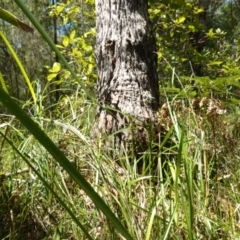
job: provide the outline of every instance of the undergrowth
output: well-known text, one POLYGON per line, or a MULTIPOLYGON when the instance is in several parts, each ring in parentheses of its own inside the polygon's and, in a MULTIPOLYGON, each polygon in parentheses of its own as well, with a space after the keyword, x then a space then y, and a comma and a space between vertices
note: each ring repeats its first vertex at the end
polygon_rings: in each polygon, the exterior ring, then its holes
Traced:
MULTIPOLYGON (((240 189, 239 183, 240 171, 238 166, 239 158, 239 125, 237 112, 230 112, 226 110, 220 101, 210 98, 197 98, 192 101, 178 100, 167 101, 159 111, 159 124, 162 130, 159 136, 158 151, 147 150, 143 157, 149 159, 150 155, 155 164, 154 170, 146 164, 140 173, 137 168, 137 159, 126 155, 120 164, 116 155, 114 159, 101 148, 101 141, 89 137, 92 124, 94 107, 89 101, 79 100, 79 96, 72 96, 59 103, 59 110, 56 114, 56 118, 39 115, 33 117, 101 196, 135 239, 143 240, 156 239, 239 239, 240 235, 240 189)), ((2 134, 0 145, 0 180, 0 239, 55 239, 85 239, 84 233, 73 223, 71 218, 59 203, 52 193, 26 164, 22 157, 12 148, 13 144, 31 163, 71 210, 94 239, 123 239, 102 213, 98 211, 90 199, 50 156, 46 151, 12 116, 1 114, 0 130, 2 134)))

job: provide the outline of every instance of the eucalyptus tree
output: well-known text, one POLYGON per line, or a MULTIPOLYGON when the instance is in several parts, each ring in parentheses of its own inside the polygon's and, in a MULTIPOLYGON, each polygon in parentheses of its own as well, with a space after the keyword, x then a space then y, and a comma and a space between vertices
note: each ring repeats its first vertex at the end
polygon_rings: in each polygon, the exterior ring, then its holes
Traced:
POLYGON ((96 45, 96 58, 98 74, 98 80, 97 84, 98 94, 98 105, 95 124, 93 131, 93 135, 97 136, 106 134, 113 137, 108 141, 113 142, 116 148, 125 148, 131 145, 136 151, 141 145, 141 151, 148 144, 150 128, 154 129, 155 125, 156 113, 159 107, 159 89, 157 71, 157 57, 155 45, 155 40, 152 31, 148 13, 148 4, 146 0, 124 0, 120 1, 112 0, 96 0, 96 24, 97 28, 96 45))

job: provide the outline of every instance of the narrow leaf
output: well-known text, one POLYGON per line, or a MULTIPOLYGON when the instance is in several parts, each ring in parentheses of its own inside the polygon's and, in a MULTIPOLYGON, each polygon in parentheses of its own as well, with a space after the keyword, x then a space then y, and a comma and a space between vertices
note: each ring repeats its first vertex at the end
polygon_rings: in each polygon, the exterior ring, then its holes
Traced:
POLYGON ((223 61, 213 61, 208 64, 209 65, 219 65, 223 64, 223 61))
POLYGON ((28 25, 23 22, 15 16, 9 12, 4 9, 0 7, 0 18, 9 23, 27 32, 29 32, 33 33, 34 29, 32 28, 28 25))
POLYGON ((65 36, 64 37, 63 42, 62 42, 64 47, 67 47, 68 46, 70 41, 69 42, 69 37, 65 36))
POLYGON ((1 72, 0 73, 0 82, 4 91, 7 93, 8 93, 8 90, 4 79, 1 72))
POLYGON ((71 40, 73 40, 75 36, 76 32, 74 29, 70 34, 70 36, 69 36, 71 40))

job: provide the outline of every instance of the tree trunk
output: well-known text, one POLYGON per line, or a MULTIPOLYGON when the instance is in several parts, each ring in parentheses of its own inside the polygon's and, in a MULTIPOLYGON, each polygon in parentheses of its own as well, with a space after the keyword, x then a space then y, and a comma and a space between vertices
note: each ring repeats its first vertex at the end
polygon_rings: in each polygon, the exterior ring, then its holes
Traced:
MULTIPOLYGON (((209 0, 199 0, 198 2, 198 6, 203 9, 203 13, 202 11, 198 16, 199 16, 199 22, 202 26, 204 30, 197 32, 196 31, 193 37, 194 37, 194 42, 196 49, 196 50, 200 55, 207 43, 207 37, 206 33, 208 29, 207 28, 208 23, 207 18, 208 9, 210 4, 209 0)), ((204 76, 203 65, 202 63, 196 63, 192 62, 195 75, 200 77, 204 76)))
POLYGON ((148 15, 147 0, 96 0, 97 27, 96 48, 96 57, 98 73, 98 105, 95 124, 93 130, 95 136, 111 135, 115 148, 125 148, 130 146, 136 148, 140 146, 146 146, 150 139, 149 132, 149 128, 155 129, 156 112, 159 107, 159 90, 157 72, 157 56, 155 48, 155 40, 152 33, 148 15))

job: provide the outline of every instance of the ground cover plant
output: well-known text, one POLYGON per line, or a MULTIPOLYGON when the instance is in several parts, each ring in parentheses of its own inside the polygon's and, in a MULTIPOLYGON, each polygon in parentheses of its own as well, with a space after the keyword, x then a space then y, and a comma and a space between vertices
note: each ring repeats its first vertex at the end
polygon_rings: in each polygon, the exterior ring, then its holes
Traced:
MULTIPOLYGON (((158 133, 155 142, 150 142, 146 150, 138 156, 128 152, 118 152, 114 145, 104 146, 104 138, 92 138, 91 134, 97 103, 94 98, 96 74, 93 53, 95 32, 90 11, 93 7, 93 1, 87 1, 80 6, 70 1, 53 4, 48 12, 50 16, 61 19, 71 25, 54 44, 46 36, 46 41, 60 49, 56 51, 59 58, 46 68, 45 75, 47 82, 39 85, 40 81, 32 82, 35 90, 36 102, 33 97, 10 100, 1 91, 0 141, 0 239, 233 239, 239 239, 240 234, 239 185, 239 145, 238 66, 238 43, 233 46, 234 50, 229 47, 226 39, 219 41, 224 55, 220 54, 212 45, 212 39, 219 39, 221 35, 214 30, 207 29, 209 44, 200 52, 196 52, 188 36, 192 34, 192 27, 199 28, 196 15, 202 12, 201 6, 187 1, 181 8, 173 1, 162 5, 152 0, 149 11, 152 21, 156 22, 156 34, 159 60, 158 73, 163 75, 165 80, 160 82, 161 105, 157 113, 158 133), (188 49, 194 51, 192 63, 204 69, 199 77, 194 71, 194 66, 189 68, 186 63, 187 54, 181 58, 181 51, 171 52, 166 39, 172 39, 171 43, 180 49, 182 45, 189 44, 188 49), (79 34, 75 28, 79 23, 74 13, 80 12, 88 20, 79 34), (55 147, 44 137, 37 131, 40 126, 62 153, 54 153, 55 147), (189 33, 186 29, 190 24, 186 16, 191 8, 195 9, 189 33), (17 108, 16 103, 34 120, 36 128, 28 130, 32 123, 26 115, 17 108), (172 21, 164 23, 161 8, 166 14, 165 19, 172 18, 172 21), (180 31, 184 32, 184 37, 177 46, 180 31), (90 190, 84 185, 84 178, 92 186, 90 190), (78 170, 83 179, 76 177, 74 169, 78 170), (161 34, 162 28, 166 28, 166 35, 161 34), (110 209, 103 207, 102 199, 110 209), (60 99, 55 92, 62 92, 60 99), (100 196, 93 198, 94 191, 100 196), (224 57, 225 62, 218 60, 224 57)), ((4 77, 4 88, 9 90, 9 82, 4 77)), ((41 32, 35 23, 31 22, 41 32)))

